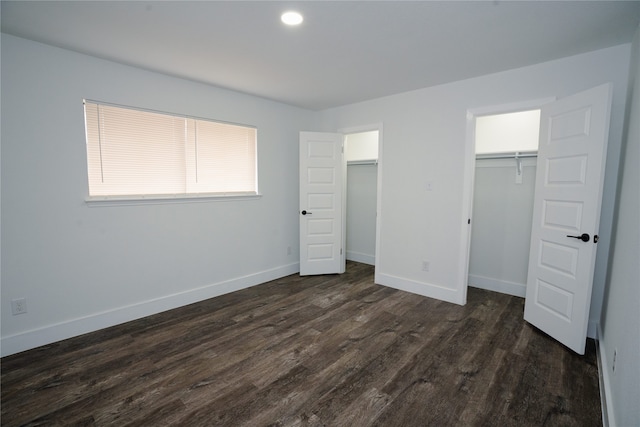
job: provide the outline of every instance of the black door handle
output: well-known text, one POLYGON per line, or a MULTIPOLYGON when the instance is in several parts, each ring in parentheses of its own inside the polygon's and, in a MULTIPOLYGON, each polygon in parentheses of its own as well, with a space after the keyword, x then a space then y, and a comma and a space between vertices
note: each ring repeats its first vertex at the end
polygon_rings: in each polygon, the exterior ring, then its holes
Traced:
POLYGON ((303 215, 308 215, 306 214, 310 215, 313 213, 309 212, 305 211, 307 210, 302 210, 301 213, 303 215))
POLYGON ((588 242, 590 239, 590 235, 586 233, 581 234, 583 235, 577 236, 567 235, 567 237, 569 237, 579 239, 583 241, 584 242, 588 242))

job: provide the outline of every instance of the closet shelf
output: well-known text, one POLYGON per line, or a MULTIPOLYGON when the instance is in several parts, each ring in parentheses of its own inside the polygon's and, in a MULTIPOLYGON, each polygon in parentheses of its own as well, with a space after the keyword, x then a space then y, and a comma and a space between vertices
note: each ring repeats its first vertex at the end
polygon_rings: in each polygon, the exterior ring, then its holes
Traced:
POLYGON ((351 160, 347 161, 347 165, 377 165, 378 163, 378 159, 365 159, 363 160, 351 160))
POLYGON ((531 151, 527 152, 517 152, 501 153, 479 154, 475 155, 477 160, 490 159, 497 159, 516 158, 514 159, 537 157, 537 151, 531 151))

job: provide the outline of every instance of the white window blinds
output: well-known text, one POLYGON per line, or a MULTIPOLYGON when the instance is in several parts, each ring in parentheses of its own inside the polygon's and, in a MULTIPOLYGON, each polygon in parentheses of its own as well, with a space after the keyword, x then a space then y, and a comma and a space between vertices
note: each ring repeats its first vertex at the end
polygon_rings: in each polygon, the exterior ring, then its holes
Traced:
POLYGON ((256 128, 128 108, 85 101, 85 111, 87 142, 87 152, 90 196, 132 196, 194 194, 214 194, 218 195, 257 194, 256 128))

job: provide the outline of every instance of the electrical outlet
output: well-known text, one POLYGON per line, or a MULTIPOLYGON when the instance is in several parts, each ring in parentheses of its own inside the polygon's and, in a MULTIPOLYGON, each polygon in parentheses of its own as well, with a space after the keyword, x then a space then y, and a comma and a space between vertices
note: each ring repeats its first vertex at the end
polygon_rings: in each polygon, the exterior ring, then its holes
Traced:
POLYGON ((422 264, 422 271, 429 272, 430 266, 430 262, 428 261, 423 261, 422 264))
POLYGON ((27 298, 19 298, 11 301, 12 313, 14 315, 22 314, 27 312, 26 299, 27 298))
POLYGON ((616 369, 617 353, 617 348, 614 348, 612 364, 612 371, 614 374, 616 369))
POLYGON ((287 249, 287 255, 292 255, 292 250, 291 246, 288 246, 287 249))

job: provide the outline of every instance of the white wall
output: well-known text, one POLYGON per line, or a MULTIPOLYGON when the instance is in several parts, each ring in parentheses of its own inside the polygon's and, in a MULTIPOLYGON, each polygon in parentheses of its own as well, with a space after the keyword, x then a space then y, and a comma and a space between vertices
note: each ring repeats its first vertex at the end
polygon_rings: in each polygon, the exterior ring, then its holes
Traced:
POLYGON ((378 145, 379 133, 378 129, 373 131, 370 131, 347 134, 345 140, 345 160, 350 161, 373 160, 378 159, 378 145))
POLYGON ((516 184, 516 159, 510 159, 495 159, 477 160, 474 186, 473 218, 469 264, 469 285, 523 297, 526 295, 526 289, 536 173, 536 158, 522 158, 522 183, 516 184))
POLYGON ((600 232, 591 313, 591 333, 595 333, 595 325, 599 319, 607 267, 608 250, 622 134, 630 48, 628 44, 532 66, 396 95, 328 110, 321 113, 324 130, 332 130, 380 122, 384 124, 384 146, 378 173, 383 177, 379 195, 381 207, 380 243, 375 275, 379 282, 424 294, 453 300, 460 295, 456 291, 467 280, 459 264, 465 250, 462 235, 467 216, 463 209, 464 166, 467 110, 552 97, 564 97, 610 81, 614 86, 611 125, 600 232), (430 261, 430 271, 422 271, 422 261, 430 261), (431 191, 427 191, 427 183, 431 183, 431 191))
POLYGON ((314 128, 314 113, 274 102, 126 66, 2 34, 1 59, 2 217, 1 330, 3 355, 40 345, 297 272, 299 267, 297 255, 298 251, 298 131, 314 128), (82 98, 253 125, 258 127, 259 185, 263 197, 254 200, 106 207, 89 207, 83 202, 88 193, 82 98), (28 313, 11 316, 10 299, 26 297, 28 313))
POLYGON ((615 230, 610 269, 599 332, 600 352, 609 420, 610 426, 640 426, 640 225, 640 30, 639 25, 633 44, 633 56, 631 76, 633 88, 626 127, 626 134, 618 201, 615 230), (617 349, 616 369, 613 371, 614 353, 617 349))
POLYGON ((537 151, 539 142, 540 114, 540 109, 477 117, 476 119, 475 142, 475 150, 476 154, 516 152, 517 151, 537 151))

